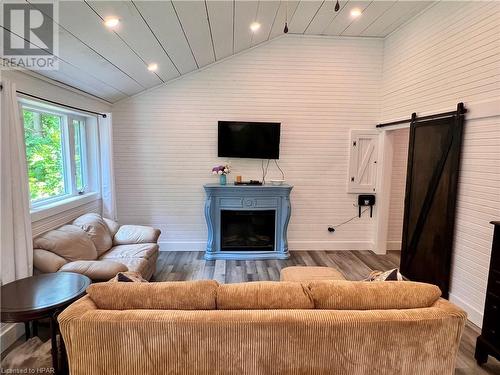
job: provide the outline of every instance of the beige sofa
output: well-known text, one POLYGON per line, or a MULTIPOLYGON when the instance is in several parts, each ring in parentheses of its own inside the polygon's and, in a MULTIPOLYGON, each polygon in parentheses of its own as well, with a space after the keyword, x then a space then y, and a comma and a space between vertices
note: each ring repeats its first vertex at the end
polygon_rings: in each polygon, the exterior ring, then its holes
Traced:
POLYGON ((103 283, 90 285, 88 295, 70 306, 59 317, 60 328, 66 345, 71 375, 107 374, 257 374, 414 375, 452 375, 462 332, 467 315, 448 301, 439 298, 441 292, 434 285, 406 282, 387 282, 313 281, 305 283, 293 282, 256 282, 220 285, 214 280, 203 281, 148 283, 103 283))
POLYGON ((62 271, 85 274, 95 281, 109 280, 115 276, 118 272, 131 271, 139 272, 145 279, 150 279, 155 271, 159 248, 156 244, 161 231, 150 227, 134 225, 120 225, 93 212, 79 217, 73 223, 45 233, 34 239, 34 263, 35 271, 39 273, 48 273, 62 271))

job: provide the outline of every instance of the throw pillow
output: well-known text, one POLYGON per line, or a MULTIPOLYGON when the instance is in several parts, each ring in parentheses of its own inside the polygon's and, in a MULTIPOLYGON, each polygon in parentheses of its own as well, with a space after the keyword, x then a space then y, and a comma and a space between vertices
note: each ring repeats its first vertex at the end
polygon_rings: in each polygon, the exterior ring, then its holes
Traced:
POLYGON ((403 281, 404 279, 400 272, 398 268, 397 268, 386 271, 375 271, 371 272, 366 281, 403 281))
POLYGON ((121 272, 117 273, 115 277, 110 280, 112 282, 148 282, 148 280, 144 279, 140 273, 132 271, 128 271, 126 272, 121 272))

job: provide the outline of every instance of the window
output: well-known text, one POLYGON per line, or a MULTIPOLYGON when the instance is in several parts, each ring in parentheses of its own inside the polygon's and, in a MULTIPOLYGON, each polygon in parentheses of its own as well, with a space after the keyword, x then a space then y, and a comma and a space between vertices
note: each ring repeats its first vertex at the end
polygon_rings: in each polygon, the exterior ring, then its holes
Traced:
POLYGON ((29 105, 22 105, 25 135, 26 153, 29 181, 30 196, 32 207, 37 207, 73 196, 85 193, 88 184, 86 128, 85 117, 45 109, 29 105))

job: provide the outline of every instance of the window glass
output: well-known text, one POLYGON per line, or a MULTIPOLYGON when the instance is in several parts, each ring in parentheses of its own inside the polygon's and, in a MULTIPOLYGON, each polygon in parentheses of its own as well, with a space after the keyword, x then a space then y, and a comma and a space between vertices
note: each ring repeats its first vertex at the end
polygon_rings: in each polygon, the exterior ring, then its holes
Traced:
POLYGON ((38 207, 76 195, 85 193, 88 187, 87 152, 86 153, 87 139, 85 117, 56 110, 24 103, 22 108, 25 134, 26 155, 29 178, 30 199, 33 207, 38 207))
POLYGON ((85 191, 85 147, 85 125, 83 121, 73 119, 74 135, 74 143, 75 151, 74 155, 75 161, 75 170, 76 188, 79 193, 81 193, 85 191))
POLYGON ((34 202, 64 195, 68 193, 68 182, 65 177, 66 175, 66 164, 64 159, 65 149, 63 141, 64 137, 61 116, 25 109, 24 108, 23 113, 25 133, 26 153, 29 178, 29 184, 31 200, 34 202))

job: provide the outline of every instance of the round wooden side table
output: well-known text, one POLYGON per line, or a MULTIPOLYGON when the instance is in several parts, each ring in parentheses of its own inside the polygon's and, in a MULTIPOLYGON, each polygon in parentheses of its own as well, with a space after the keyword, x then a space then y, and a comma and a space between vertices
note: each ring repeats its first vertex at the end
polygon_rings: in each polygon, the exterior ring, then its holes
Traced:
POLYGON ((66 371, 66 355, 62 336, 60 340, 60 349, 57 343, 57 335, 59 331, 57 317, 66 307, 86 294, 86 288, 92 283, 89 278, 81 274, 66 272, 56 272, 58 273, 42 274, 17 280, 1 287, 1 322, 8 323, 25 323, 26 339, 31 337, 30 323, 33 322, 33 336, 38 335, 37 324, 38 319, 50 318, 51 342, 52 346, 51 353, 54 370, 57 375, 66 371), (59 361, 59 351, 62 355, 59 361))

